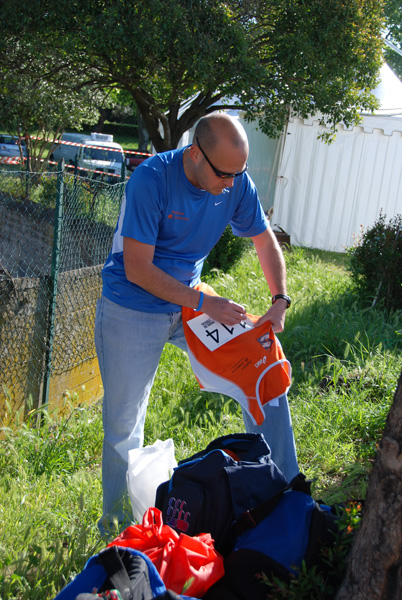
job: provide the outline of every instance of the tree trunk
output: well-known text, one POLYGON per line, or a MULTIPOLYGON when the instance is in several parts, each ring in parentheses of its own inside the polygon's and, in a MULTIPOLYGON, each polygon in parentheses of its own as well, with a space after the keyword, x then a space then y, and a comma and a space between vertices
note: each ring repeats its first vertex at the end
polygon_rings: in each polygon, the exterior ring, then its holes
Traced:
POLYGON ((148 152, 148 145, 150 140, 148 132, 141 114, 139 111, 137 115, 138 137, 138 150, 142 152, 148 152))
MULTIPOLYGON (((198 94, 181 114, 179 110, 180 103, 171 103, 166 113, 161 109, 158 108, 153 97, 142 89, 137 87, 133 89, 126 88, 132 96, 136 104, 138 112, 148 132, 149 138, 157 152, 163 152, 177 148, 179 142, 183 134, 188 130, 202 117, 216 110, 215 103, 219 101, 222 95, 218 93, 214 94, 208 91, 198 93, 198 94)), ((221 105, 221 108, 237 108, 232 105, 221 105)))
POLYGON ((349 557, 345 578, 336 596, 336 600, 402 600, 402 373, 401 373, 391 409, 388 415, 382 439, 379 446, 369 481, 366 502, 360 526, 349 557))

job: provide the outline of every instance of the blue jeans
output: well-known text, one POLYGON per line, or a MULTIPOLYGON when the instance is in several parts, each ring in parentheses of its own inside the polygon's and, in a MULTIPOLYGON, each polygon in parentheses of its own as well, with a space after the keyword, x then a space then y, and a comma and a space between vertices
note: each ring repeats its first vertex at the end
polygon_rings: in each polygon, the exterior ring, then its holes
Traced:
MULTIPOLYGON (((187 350, 180 312, 159 314, 140 312, 125 308, 103 297, 97 303, 95 326, 95 343, 104 390, 103 407, 103 421, 104 435, 102 468, 103 490, 103 516, 100 523, 115 519, 121 524, 126 524, 129 518, 124 501, 127 492, 126 477, 129 450, 143 445, 145 418, 149 397, 164 345, 169 342, 182 349, 187 350)), ((289 480, 298 473, 296 451, 287 397, 282 396, 278 407, 265 406, 266 418, 261 426, 254 425, 250 417, 243 410, 243 415, 246 431, 263 433, 272 450, 272 458, 289 480)))

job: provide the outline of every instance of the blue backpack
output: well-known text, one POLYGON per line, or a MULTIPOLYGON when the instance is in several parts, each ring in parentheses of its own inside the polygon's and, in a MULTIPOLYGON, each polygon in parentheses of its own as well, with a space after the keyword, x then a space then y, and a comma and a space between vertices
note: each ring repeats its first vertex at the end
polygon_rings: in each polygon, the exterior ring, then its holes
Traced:
POLYGON ((267 600, 269 590, 263 581, 263 576, 270 580, 273 576, 286 581, 292 576, 297 576, 304 562, 307 568, 320 563, 320 552, 323 546, 330 546, 335 542, 338 529, 339 514, 337 509, 318 502, 310 496, 310 483, 300 473, 284 490, 254 509, 245 512, 233 526, 232 531, 237 537, 232 551, 224 558, 225 574, 204 596, 205 600, 267 600))
POLYGON ((321 546, 334 543, 339 516, 328 506, 322 505, 311 497, 310 482, 300 472, 289 484, 270 456, 270 448, 261 434, 239 434, 223 436, 214 440, 202 451, 178 463, 170 480, 158 487, 155 504, 162 512, 164 521, 177 531, 193 535, 203 532, 210 533, 215 542, 215 548, 224 555, 225 576, 204 594, 204 600, 267 600, 267 586, 262 584, 262 574, 269 578, 273 575, 285 580, 297 574, 304 560, 307 567, 318 563, 321 546))
POLYGON ((159 486, 156 495, 155 506, 161 510, 164 522, 180 533, 192 536, 202 533, 210 533, 215 542, 215 548, 225 557, 233 548, 232 524, 239 519, 244 512, 257 506, 286 488, 287 484, 285 477, 270 457, 270 449, 262 434, 240 433, 220 437, 211 442, 205 449, 189 458, 179 462, 170 480, 159 486))
POLYGON ((90 558, 81 572, 56 596, 55 600, 99 600, 99 595, 110 590, 118 590, 122 600, 198 600, 185 596, 180 596, 166 588, 157 570, 147 555, 133 549, 114 546, 110 546, 90 558))

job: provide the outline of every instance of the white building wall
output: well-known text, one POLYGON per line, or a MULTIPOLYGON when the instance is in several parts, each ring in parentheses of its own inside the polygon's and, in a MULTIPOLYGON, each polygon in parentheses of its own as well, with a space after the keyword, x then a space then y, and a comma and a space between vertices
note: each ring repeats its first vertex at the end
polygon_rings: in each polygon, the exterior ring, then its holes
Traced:
POLYGON ((402 212, 402 119, 387 117, 364 117, 362 126, 347 130, 340 125, 335 142, 329 145, 316 139, 320 128, 317 120, 306 121, 296 118, 290 120, 282 158, 278 171, 272 223, 280 226, 290 235, 292 244, 341 252, 353 244, 354 236, 359 234, 361 226, 365 228, 373 225, 382 210, 388 219, 402 212))

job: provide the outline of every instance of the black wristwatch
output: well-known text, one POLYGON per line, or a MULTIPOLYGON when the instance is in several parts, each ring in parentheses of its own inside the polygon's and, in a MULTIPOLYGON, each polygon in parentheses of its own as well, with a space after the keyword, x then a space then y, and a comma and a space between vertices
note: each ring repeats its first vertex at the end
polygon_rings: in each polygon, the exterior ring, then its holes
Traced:
POLYGON ((291 303, 291 299, 288 295, 284 294, 278 294, 272 297, 272 304, 276 304, 274 303, 279 299, 284 299, 287 303, 286 309, 288 309, 290 307, 291 303))

